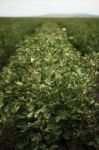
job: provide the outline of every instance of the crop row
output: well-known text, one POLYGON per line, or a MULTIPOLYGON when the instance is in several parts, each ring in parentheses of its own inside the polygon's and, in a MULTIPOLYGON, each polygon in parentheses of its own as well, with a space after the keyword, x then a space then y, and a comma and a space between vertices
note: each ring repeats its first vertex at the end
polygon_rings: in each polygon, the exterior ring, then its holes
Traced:
POLYGON ((0 18, 0 68, 2 68, 8 64, 10 60, 10 56, 15 54, 16 49, 17 49, 26 36, 34 35, 35 31, 36 28, 39 27, 44 23, 42 22, 55 22, 58 26, 62 28, 64 27, 67 29, 66 32, 68 36, 68 38, 70 42, 73 46, 74 47, 84 55, 90 53, 94 51, 98 52, 99 48, 99 25, 99 19, 93 19, 85 18, 87 19, 67 18, 59 18, 55 19, 47 18, 20 18, 13 19, 11 18, 0 18))
POLYGON ((5 67, 0 75, 0 112, 1 116, 0 119, 1 133, 0 137, 5 136, 6 141, 10 145, 14 143, 16 150, 64 150, 66 149, 83 150, 86 148, 92 148, 96 150, 98 146, 99 142, 98 132, 99 130, 98 124, 99 122, 99 104, 94 95, 93 92, 96 87, 95 78, 98 74, 97 70, 98 64, 99 54, 94 52, 91 55, 81 56, 81 54, 73 48, 68 39, 68 37, 64 29, 59 28, 56 24, 44 24, 43 26, 36 31, 35 37, 27 37, 21 45, 21 47, 16 50, 16 55, 11 57, 11 61, 7 67, 5 67))
POLYGON ((41 19, 24 19, 26 18, 19 19, 3 18, 1 19, 0 17, 0 69, 4 68, 2 67, 8 64, 10 60, 9 60, 11 55, 14 55, 16 50, 19 46, 22 41, 23 41, 25 37, 31 35, 33 36, 35 32, 35 29, 42 24, 41 21, 42 23, 41 19))
POLYGON ((87 19, 82 18, 76 19, 78 18, 69 18, 67 19, 56 19, 57 24, 61 27, 66 27, 67 31, 66 31, 69 38, 69 40, 73 46, 74 47, 79 51, 83 54, 81 55, 92 53, 90 52, 96 51, 94 52, 99 52, 99 27, 98 29, 99 23, 99 19, 93 19, 85 18, 87 19))

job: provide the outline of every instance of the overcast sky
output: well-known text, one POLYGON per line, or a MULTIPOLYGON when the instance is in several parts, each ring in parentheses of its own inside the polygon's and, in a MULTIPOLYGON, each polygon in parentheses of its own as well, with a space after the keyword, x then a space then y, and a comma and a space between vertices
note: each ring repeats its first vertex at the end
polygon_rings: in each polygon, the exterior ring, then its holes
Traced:
POLYGON ((64 13, 77 13, 94 14, 99 15, 99 0, 0 0, 0 16, 35 16, 39 15, 50 14, 50 13, 54 14, 59 13, 57 14, 64 13))

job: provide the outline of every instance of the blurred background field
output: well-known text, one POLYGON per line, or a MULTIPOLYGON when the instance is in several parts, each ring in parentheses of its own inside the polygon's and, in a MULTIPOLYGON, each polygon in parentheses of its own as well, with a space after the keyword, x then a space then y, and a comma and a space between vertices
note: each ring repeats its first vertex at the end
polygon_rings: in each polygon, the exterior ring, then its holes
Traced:
POLYGON ((69 40, 75 49, 79 51, 84 55, 85 53, 89 53, 93 51, 99 51, 99 19, 97 18, 56 18, 0 18, 0 68, 1 68, 6 65, 9 61, 10 56, 13 55, 20 44, 24 39, 26 36, 30 36, 30 35, 34 36, 35 32, 36 29, 40 27, 43 23, 51 22, 55 22, 60 28, 66 28, 66 30, 68 37, 69 40))

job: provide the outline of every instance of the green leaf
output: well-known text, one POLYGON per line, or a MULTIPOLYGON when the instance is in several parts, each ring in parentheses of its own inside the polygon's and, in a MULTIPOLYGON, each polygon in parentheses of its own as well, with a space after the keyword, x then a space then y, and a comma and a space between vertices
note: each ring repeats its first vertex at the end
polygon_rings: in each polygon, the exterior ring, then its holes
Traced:
POLYGON ((34 117, 37 118, 40 113, 44 113, 46 109, 46 106, 41 107, 43 108, 38 109, 35 113, 34 117))
POLYGON ((95 145, 95 141, 91 141, 87 144, 90 146, 94 146, 95 145))
POLYGON ((95 138, 96 143, 99 144, 99 136, 95 138))
POLYGON ((18 81, 19 82, 14 82, 19 86, 23 86, 23 83, 18 81))
POLYGON ((64 112, 60 112, 57 114, 59 114, 56 118, 56 122, 60 122, 58 121, 66 119, 66 112, 62 111, 64 112))
POLYGON ((52 82, 51 77, 47 77, 49 78, 45 79, 45 83, 50 86, 51 86, 52 82))
POLYGON ((33 117, 33 112, 29 112, 31 113, 27 114, 27 118, 29 118, 29 119, 33 117))
POLYGON ((1 91, 0 94, 0 109, 3 107, 4 103, 3 99, 4 95, 1 91))

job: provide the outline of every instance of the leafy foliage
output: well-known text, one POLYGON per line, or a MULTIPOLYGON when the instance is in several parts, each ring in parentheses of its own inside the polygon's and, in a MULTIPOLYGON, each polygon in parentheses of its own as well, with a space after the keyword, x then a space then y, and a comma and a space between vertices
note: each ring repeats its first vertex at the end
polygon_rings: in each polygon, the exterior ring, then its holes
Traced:
POLYGON ((31 35, 32 33, 32 37, 35 32, 35 30, 39 25, 40 27, 41 21, 42 23, 41 19, 29 19, 21 18, 23 19, 14 18, 16 19, 8 18, 0 18, 0 68, 1 68, 7 64, 8 64, 10 56, 15 53, 15 51, 23 40, 24 40, 25 37, 31 35))
POLYGON ((98 29, 99 23, 99 19, 97 18, 90 18, 92 19, 86 18, 67 18, 69 19, 64 19, 56 20, 56 21, 59 25, 61 27, 66 27, 67 30, 66 31, 68 35, 68 38, 71 43, 73 46, 74 47, 79 51, 80 51, 82 55, 88 54, 94 51, 99 52, 99 37, 98 39, 99 35, 99 27, 98 29))
POLYGON ((9 65, 3 69, 2 73, 0 76, 0 115, 1 113, 0 123, 1 127, 5 127, 9 126, 10 128, 14 127, 16 135, 16 150, 63 150, 67 149, 80 150, 84 150, 86 147, 96 149, 99 143, 99 139, 98 135, 99 129, 98 125, 99 123, 99 104, 96 100, 95 96, 92 91, 98 86, 95 82, 95 78, 98 73, 96 69, 98 65, 99 53, 93 53, 89 55, 83 56, 73 48, 69 41, 66 32, 60 28, 55 24, 44 24, 41 28, 36 31, 35 37, 27 37, 24 41, 20 48, 17 48, 16 55, 12 57, 9 65))

